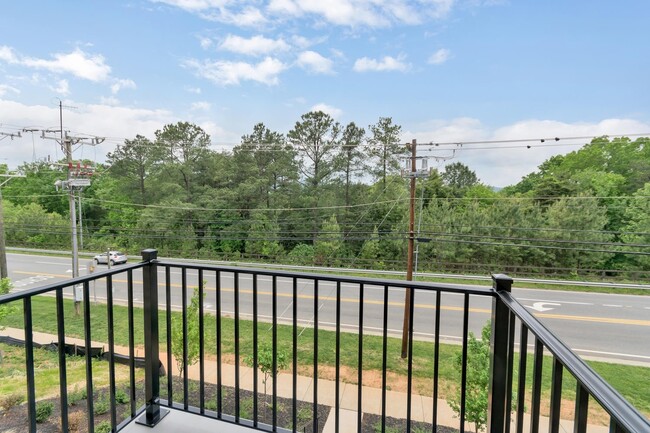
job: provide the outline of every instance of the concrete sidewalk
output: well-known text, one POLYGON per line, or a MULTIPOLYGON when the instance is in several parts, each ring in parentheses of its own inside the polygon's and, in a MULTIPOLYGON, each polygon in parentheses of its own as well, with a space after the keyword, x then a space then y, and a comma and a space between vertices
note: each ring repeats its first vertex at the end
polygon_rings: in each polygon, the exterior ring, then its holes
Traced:
MULTIPOLYGON (((358 385, 341 382, 338 398, 340 410, 340 433, 357 432, 358 396, 358 385)), ((334 408, 336 400, 335 381, 318 379, 318 403, 332 407, 326 426, 325 433, 334 432, 334 408)), ((412 393, 411 420, 431 423, 433 416, 433 398, 412 393)), ((386 416, 405 419, 407 414, 407 393, 386 390, 386 416)), ((362 413, 381 415, 382 390, 378 388, 362 386, 362 413)), ((448 404, 446 400, 438 399, 437 404, 437 419, 439 425, 460 429, 460 421, 448 404)), ((313 391, 314 381, 312 377, 297 376, 296 394, 299 401, 313 402, 313 391)), ((277 397, 293 399, 292 374, 280 373, 277 378, 277 397)), ((246 366, 239 366, 239 384, 241 389, 253 391, 253 369, 246 366)), ((224 386, 235 387, 235 366, 228 364, 222 364, 222 376, 221 381, 224 386)), ((57 341, 57 337, 47 333, 33 332, 34 342, 45 344, 57 341)), ((0 333, 24 341, 24 331, 20 329, 6 328, 0 333)), ((209 383, 217 383, 216 368, 205 369, 205 381, 209 383)), ((188 377, 198 380, 200 376, 199 365, 195 364, 188 369, 188 377)), ((588 432, 593 433, 608 433, 609 429, 605 426, 588 425, 588 432)), ((561 420, 560 431, 573 431, 573 421, 561 420)), ((540 431, 548 431, 548 417, 540 417, 540 431)), ((65 343, 84 345, 84 340, 67 337, 65 343)), ((114 352, 129 355, 128 347, 116 346, 114 352)), ((160 352, 160 359, 167 370, 168 366, 166 353, 160 352)), ((529 430, 530 418, 527 413, 524 418, 524 430, 529 430)), ((258 371, 258 390, 262 389, 263 374, 258 371)), ((91 346, 108 348, 106 343, 93 342, 91 346)), ((474 425, 465 423, 465 430, 470 432, 474 425)), ((173 374, 179 374, 175 364, 171 366, 173 374)), ((142 356, 142 349, 137 352, 136 356, 142 356)), ((513 419, 512 431, 514 431, 515 424, 513 419)))

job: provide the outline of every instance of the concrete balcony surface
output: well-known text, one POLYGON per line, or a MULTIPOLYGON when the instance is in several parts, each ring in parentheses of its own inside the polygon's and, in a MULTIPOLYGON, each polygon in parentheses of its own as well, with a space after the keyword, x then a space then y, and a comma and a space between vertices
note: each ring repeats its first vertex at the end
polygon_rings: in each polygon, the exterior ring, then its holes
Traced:
POLYGON ((170 411, 154 428, 139 424, 133 421, 120 432, 129 433, 176 433, 181 432, 204 433, 251 433, 251 428, 245 426, 237 425, 221 421, 179 410, 165 408, 170 411))

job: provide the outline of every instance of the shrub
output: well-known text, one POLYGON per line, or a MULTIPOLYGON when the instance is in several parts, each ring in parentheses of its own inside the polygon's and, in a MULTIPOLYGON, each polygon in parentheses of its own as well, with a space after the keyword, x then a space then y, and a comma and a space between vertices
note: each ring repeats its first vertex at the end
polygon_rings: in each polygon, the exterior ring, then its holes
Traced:
MULTIPOLYGON (((483 430, 487 423, 489 374, 490 352, 491 322, 489 321, 483 326, 480 340, 476 338, 472 332, 469 333, 469 337, 467 349, 467 363, 466 394, 465 421, 474 423, 476 432, 483 430)), ((461 387, 458 387, 456 394, 448 401, 451 407, 457 415, 460 415, 461 387)), ((455 365, 459 371, 462 367, 462 354, 460 353, 456 356, 455 365)))
MULTIPOLYGON (((12 281, 8 278, 0 278, 0 296, 4 295, 9 293, 13 287, 12 281)), ((5 317, 15 312, 18 309, 12 304, 5 304, 0 306, 0 321, 5 317)), ((4 326, 0 326, 0 330, 4 329, 4 326)), ((2 357, 0 355, 0 362, 2 361, 2 357)))
POLYGON ((129 403, 130 399, 127 393, 122 389, 117 389, 115 395, 115 399, 118 404, 124 404, 129 403))
POLYGON ((0 396, 0 408, 7 410, 22 403, 25 399, 24 395, 20 393, 11 393, 11 394, 0 396))
POLYGON ((72 406, 79 402, 79 401, 84 400, 87 398, 87 392, 85 387, 79 389, 76 385, 74 391, 68 393, 68 406, 72 406))
POLYGON ((99 424, 98 424, 95 430, 96 433, 110 433, 112 429, 110 422, 106 421, 103 421, 99 424))
POLYGON ((53 411, 54 405, 52 402, 36 402, 36 416, 35 418, 37 423, 42 423, 46 421, 51 415, 53 411))
POLYGON ((254 403, 253 398, 248 398, 244 399, 240 402, 239 413, 240 418, 247 419, 252 419, 253 403, 254 403))
POLYGON ((209 400, 205 402, 205 407, 207 410, 216 411, 217 409, 217 404, 216 400, 209 400))
POLYGON ((107 398, 100 398, 102 399, 97 399, 94 406, 94 414, 97 415, 101 415, 107 413, 110 407, 110 404, 107 398))
POLYGON ((70 412, 68 416, 68 428, 71 432, 83 430, 82 429, 86 420, 85 413, 81 411, 76 411, 74 412, 70 412))

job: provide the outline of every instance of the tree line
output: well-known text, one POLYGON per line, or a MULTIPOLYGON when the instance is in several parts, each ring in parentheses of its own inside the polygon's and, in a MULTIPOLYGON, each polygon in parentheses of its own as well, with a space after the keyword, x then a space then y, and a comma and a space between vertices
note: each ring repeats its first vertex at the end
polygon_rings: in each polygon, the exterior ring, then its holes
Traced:
MULTIPOLYGON (((152 139, 139 135, 126 141, 106 156, 106 163, 97 164, 90 186, 79 193, 83 250, 121 249, 134 256, 143 248, 157 248, 163 256, 405 270, 409 207, 408 180, 399 173, 409 152, 400 139, 402 129, 388 116, 365 128, 352 122, 344 126, 322 111, 303 114, 288 133, 273 131, 260 122, 230 151, 213 151, 210 136, 197 125, 186 122, 165 125, 152 139)), ((515 275, 618 275, 637 277, 639 272, 650 270, 650 140, 601 137, 566 155, 552 157, 518 183, 498 191, 480 182, 472 169, 457 161, 417 182, 417 272, 509 272, 515 275)), ((67 166, 34 161, 19 168, 27 177, 13 180, 3 187, 6 239, 9 246, 57 249, 70 249, 70 219, 66 191, 54 191, 54 181, 67 178, 67 166)))

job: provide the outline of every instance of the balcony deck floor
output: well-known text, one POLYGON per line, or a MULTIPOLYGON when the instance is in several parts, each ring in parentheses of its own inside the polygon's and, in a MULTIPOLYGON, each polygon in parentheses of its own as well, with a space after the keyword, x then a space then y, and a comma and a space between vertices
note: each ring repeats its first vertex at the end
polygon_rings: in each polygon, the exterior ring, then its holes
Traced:
POLYGON ((166 416, 153 428, 143 425, 137 424, 134 420, 120 432, 129 433, 175 433, 182 432, 203 433, 244 433, 251 432, 251 429, 247 427, 213 419, 206 417, 175 409, 169 409, 170 413, 166 416))

